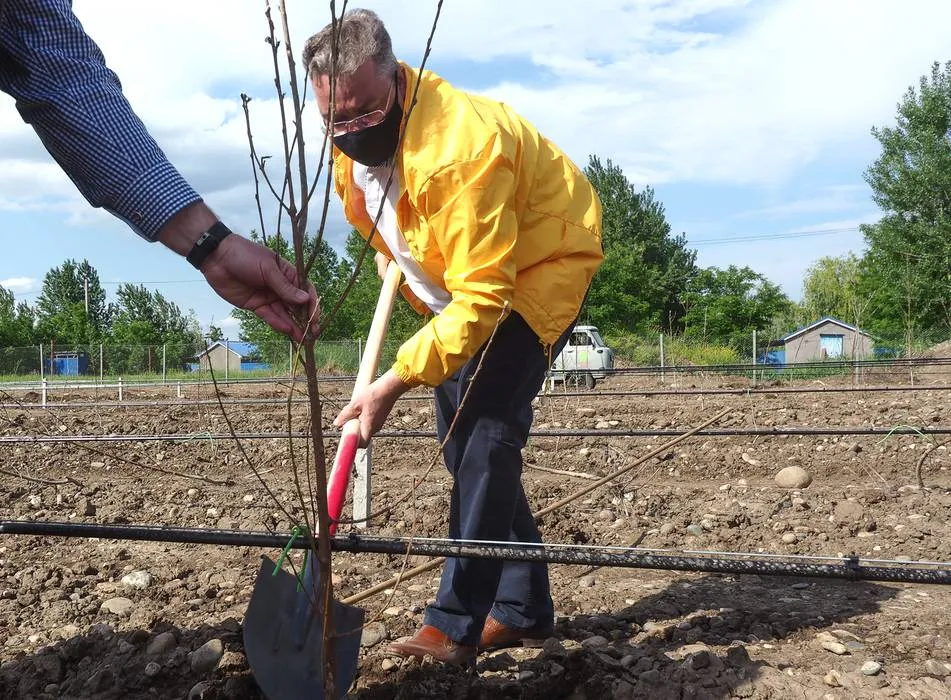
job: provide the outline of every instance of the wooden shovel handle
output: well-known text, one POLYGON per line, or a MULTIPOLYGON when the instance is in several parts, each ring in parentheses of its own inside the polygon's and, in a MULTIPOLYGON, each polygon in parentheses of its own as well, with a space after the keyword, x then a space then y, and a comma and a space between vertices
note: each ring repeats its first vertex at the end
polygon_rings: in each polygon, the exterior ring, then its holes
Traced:
MULTIPOLYGON (((391 261, 388 266, 369 332, 365 349, 358 372, 353 391, 352 397, 369 385, 375 377, 394 302, 401 278, 401 272, 397 264, 391 261)), ((351 469, 360 441, 360 420, 355 418, 348 421, 343 427, 328 485, 328 512, 331 523, 329 531, 331 536, 336 532, 336 524, 340 517, 346 496, 351 469)))

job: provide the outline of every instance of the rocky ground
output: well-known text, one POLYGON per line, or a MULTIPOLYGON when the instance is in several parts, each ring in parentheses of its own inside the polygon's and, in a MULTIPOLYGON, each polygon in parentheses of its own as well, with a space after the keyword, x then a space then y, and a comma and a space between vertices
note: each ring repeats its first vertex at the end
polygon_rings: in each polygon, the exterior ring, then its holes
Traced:
MULTIPOLYGON (((399 660, 386 654, 387 641, 413 633, 436 587, 438 572, 428 572, 359 604, 368 611, 353 698, 390 698, 951 698, 951 589, 929 585, 552 565, 551 574, 558 618, 554 635, 540 647, 482 654, 474 671, 399 660)), ((951 561, 951 461, 941 435, 700 435, 680 443, 540 520, 548 542, 821 556, 850 554, 886 560, 951 561)), ((241 625, 262 555, 277 556, 276 550, 140 542, 6 536, 0 539, 0 698, 260 698, 244 654, 241 625)), ((0 517, 98 522, 289 530, 296 518, 292 462, 286 440, 221 438, 230 423, 238 433, 287 430, 287 405, 239 402, 287 395, 279 386, 223 386, 224 416, 207 388, 187 387, 181 404, 175 390, 126 390, 124 399, 150 405, 88 405, 90 401, 115 402, 115 394, 86 392, 51 396, 70 405, 39 409, 37 396, 18 393, 0 413, 0 517), (189 436, 179 441, 10 442, 16 436, 169 435, 189 436)), ((589 436, 534 436, 526 450, 525 488, 536 511, 576 492, 664 444, 671 436, 607 436, 608 431, 689 429, 729 407, 713 428, 949 427, 949 376, 924 373, 758 383, 739 378, 614 376, 591 391, 542 397, 536 408, 535 430, 586 429, 589 436), (677 393, 699 389, 725 393, 677 393)), ((432 438, 390 437, 374 441, 374 511, 390 509, 367 529, 371 534, 443 536, 450 487, 432 438)), ((339 599, 396 575, 404 564, 402 556, 335 554, 333 575, 339 599)), ((433 430, 432 406, 424 393, 399 402, 388 430, 433 430)), ((350 388, 326 382, 325 419, 330 417, 350 388)), ((303 405, 291 405, 293 429, 304 426, 303 405)))

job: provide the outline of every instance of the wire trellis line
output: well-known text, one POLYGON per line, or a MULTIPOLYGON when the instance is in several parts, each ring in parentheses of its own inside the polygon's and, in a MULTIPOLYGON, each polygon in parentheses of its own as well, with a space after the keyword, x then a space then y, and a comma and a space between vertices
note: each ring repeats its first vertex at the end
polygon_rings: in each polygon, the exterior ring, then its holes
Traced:
MULTIPOLYGON (((644 365, 604 370, 608 376, 705 373, 718 374, 746 374, 751 372, 773 374, 780 380, 785 372, 822 370, 835 373, 858 368, 892 370, 905 370, 911 368, 941 367, 951 365, 951 357, 914 357, 908 358, 853 360, 829 360, 782 364, 743 363, 702 365, 644 365)), ((81 379, 46 379, 45 386, 48 390, 112 389, 169 388, 181 383, 182 387, 212 385, 211 379, 184 377, 180 378, 150 381, 134 381, 122 382, 119 377, 110 377, 101 381, 85 381, 81 379)), ((244 385, 278 383, 292 384, 295 378, 287 375, 276 375, 271 377, 231 377, 218 381, 219 385, 244 385)), ((39 390, 44 388, 44 382, 42 378, 0 383, 0 390, 39 390)), ((317 376, 321 383, 354 382, 355 375, 326 374, 317 376)))

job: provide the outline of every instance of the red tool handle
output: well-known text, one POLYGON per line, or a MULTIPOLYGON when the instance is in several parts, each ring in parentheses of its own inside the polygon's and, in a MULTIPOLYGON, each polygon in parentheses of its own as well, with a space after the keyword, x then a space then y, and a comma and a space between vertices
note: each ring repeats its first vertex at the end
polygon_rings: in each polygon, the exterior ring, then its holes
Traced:
MULTIPOLYGON (((353 391, 353 396, 372 382, 376 374, 383 343, 401 277, 401 270, 392 260, 388 266, 372 321, 364 354, 362 358, 353 391)), ((333 466, 328 483, 328 514, 331 522, 329 532, 331 536, 335 534, 336 526, 342 512, 350 477, 351 470, 360 441, 360 421, 355 417, 346 423, 341 433, 333 466)))
POLYGON ((347 428, 352 424, 356 424, 356 429, 341 435, 328 487, 328 513, 330 520, 329 533, 333 537, 342 512, 348 486, 351 469, 360 442, 359 425, 359 419, 350 421, 346 424, 347 428))

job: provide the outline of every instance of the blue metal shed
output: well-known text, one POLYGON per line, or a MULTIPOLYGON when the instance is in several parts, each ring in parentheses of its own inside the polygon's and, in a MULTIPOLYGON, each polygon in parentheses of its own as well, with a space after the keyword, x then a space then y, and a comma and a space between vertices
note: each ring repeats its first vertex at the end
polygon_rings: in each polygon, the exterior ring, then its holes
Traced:
POLYGON ((81 351, 59 351, 53 353, 52 356, 45 358, 45 370, 49 375, 76 376, 87 373, 89 360, 87 352, 81 351))

